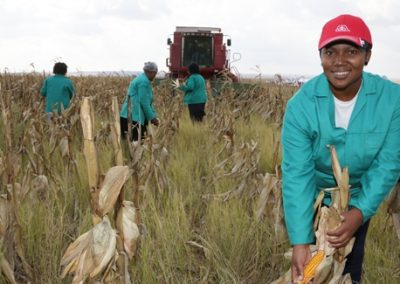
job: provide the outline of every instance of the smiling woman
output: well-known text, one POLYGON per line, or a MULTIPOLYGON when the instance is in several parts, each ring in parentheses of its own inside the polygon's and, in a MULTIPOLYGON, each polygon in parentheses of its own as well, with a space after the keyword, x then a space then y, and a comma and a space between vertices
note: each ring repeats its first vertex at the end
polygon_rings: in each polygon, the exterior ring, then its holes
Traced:
MULTIPOLYGON (((314 210, 313 205, 315 198, 322 189, 337 187, 331 167, 331 158, 325 145, 332 145, 336 148, 340 164, 348 167, 350 176, 351 193, 349 210, 342 214, 342 224, 337 228, 328 232, 326 237, 332 247, 341 249, 355 236, 355 241, 352 252, 348 255, 343 274, 350 273, 353 283, 360 283, 365 242, 369 220, 376 212, 381 203, 398 179, 400 170, 400 86, 379 76, 365 72, 364 68, 371 58, 372 38, 368 27, 361 18, 350 15, 341 15, 325 23, 318 46, 323 73, 307 82, 287 104, 282 133, 283 157, 282 165, 283 175, 283 199, 286 223, 290 241, 293 246, 292 267, 292 280, 303 278, 303 269, 311 257, 309 245, 314 242, 313 221, 314 210)), ((330 196, 325 196, 324 202, 328 207, 331 203, 330 196)))

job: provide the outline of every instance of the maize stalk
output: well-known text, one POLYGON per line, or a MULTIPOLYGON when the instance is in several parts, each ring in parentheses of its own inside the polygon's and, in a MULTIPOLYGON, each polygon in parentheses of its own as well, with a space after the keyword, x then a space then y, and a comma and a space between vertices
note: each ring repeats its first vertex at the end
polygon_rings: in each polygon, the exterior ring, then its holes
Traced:
MULTIPOLYGON (((119 211, 121 211, 124 198, 125 192, 123 184, 119 192, 114 208, 115 215, 117 227, 118 232, 116 245, 119 256, 117 260, 117 266, 118 274, 117 279, 119 279, 121 283, 130 283, 129 273, 127 268, 128 264, 128 260, 124 250, 123 232, 119 226, 118 228, 118 221, 119 211)), ((114 156, 116 166, 123 166, 123 161, 122 150, 120 140, 121 135, 120 126, 120 117, 119 113, 117 97, 114 96, 112 99, 111 106, 113 122, 111 124, 111 133, 112 143, 114 151, 114 156)))
POLYGON ((99 170, 98 162, 97 153, 94 142, 94 116, 92 103, 88 97, 83 97, 82 101, 80 113, 82 127, 84 140, 84 152, 88 173, 89 187, 91 190, 96 189, 98 184, 99 170))
POLYGON ((111 129, 112 143, 114 150, 115 160, 115 164, 119 166, 123 166, 123 159, 122 150, 120 142, 121 135, 120 126, 120 117, 118 108, 118 104, 117 97, 114 96, 112 99, 112 108, 113 122, 111 125, 111 129))

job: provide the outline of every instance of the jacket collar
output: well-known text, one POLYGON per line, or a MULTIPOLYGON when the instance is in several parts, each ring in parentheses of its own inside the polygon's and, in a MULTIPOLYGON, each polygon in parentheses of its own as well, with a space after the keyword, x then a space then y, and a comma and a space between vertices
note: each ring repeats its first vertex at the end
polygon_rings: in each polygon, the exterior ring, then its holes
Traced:
MULTIPOLYGON (((315 85, 313 89, 314 95, 317 102, 321 109, 327 110, 326 116, 327 115, 326 119, 329 120, 331 125, 334 126, 334 104, 333 95, 330 89, 328 80, 323 73, 316 78, 315 85)), ((362 77, 363 79, 361 87, 359 91, 357 101, 350 119, 349 126, 351 128, 351 121, 355 119, 360 113, 364 108, 367 102, 367 97, 370 95, 375 95, 380 94, 376 91, 377 87, 374 79, 372 74, 363 71, 362 77)))

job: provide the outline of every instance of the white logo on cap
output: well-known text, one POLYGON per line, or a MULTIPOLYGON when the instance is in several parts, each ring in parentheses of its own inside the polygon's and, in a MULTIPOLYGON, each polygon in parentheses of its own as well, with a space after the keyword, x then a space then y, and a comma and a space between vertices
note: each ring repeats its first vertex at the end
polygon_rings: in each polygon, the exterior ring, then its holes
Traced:
POLYGON ((335 32, 350 32, 350 31, 346 25, 338 25, 336 28, 335 32))

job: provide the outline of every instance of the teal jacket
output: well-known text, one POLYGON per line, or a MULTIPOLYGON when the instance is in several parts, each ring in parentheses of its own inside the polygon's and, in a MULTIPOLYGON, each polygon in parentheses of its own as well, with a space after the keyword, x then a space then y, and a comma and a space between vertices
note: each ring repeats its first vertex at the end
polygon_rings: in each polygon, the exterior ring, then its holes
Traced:
MULTIPOLYGON (((313 203, 320 190, 336 186, 331 166, 330 151, 326 148, 328 144, 334 145, 337 151, 340 164, 349 168, 351 191, 350 206, 358 208, 362 212, 364 223, 375 214, 379 206, 396 182, 399 176, 400 168, 400 86, 379 76, 364 72, 362 85, 347 130, 335 127, 333 95, 330 90, 326 77, 322 74, 307 82, 287 104, 282 132, 283 159, 282 163, 283 179, 283 201, 286 224, 291 245, 312 243, 314 239, 314 233, 312 228, 313 218, 313 203)), ((325 202, 330 202, 329 196, 325 196, 325 202)))
POLYGON ((128 117, 128 97, 131 102, 131 117, 132 121, 140 122, 141 126, 146 124, 153 119, 157 117, 156 111, 153 107, 153 93, 151 83, 144 72, 130 82, 126 97, 121 107, 120 116, 126 118, 128 117))
POLYGON ((187 80, 185 84, 179 87, 179 89, 185 92, 184 99, 184 105, 201 103, 206 103, 208 99, 206 90, 206 86, 204 78, 199 74, 192 74, 187 80))
POLYGON ((64 75, 59 75, 57 74, 47 78, 44 82, 40 92, 42 96, 46 97, 45 111, 48 113, 56 110, 60 115, 61 111, 61 104, 64 109, 69 108, 71 98, 75 95, 75 90, 72 81, 64 75))

